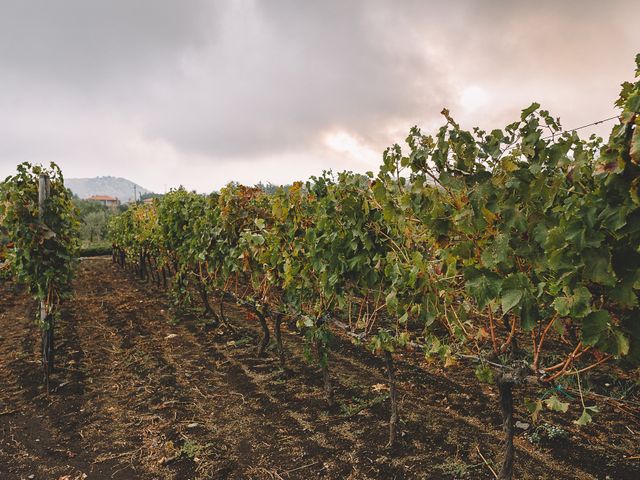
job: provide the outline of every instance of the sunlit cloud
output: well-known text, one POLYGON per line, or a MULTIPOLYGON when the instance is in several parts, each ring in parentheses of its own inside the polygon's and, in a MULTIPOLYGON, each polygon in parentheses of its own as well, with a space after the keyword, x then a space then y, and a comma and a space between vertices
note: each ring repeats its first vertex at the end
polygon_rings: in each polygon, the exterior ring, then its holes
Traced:
POLYGON ((460 94, 459 103, 463 109, 471 112, 483 107, 489 106, 490 101, 490 97, 487 91, 483 87, 476 85, 471 85, 464 88, 460 94))
POLYGON ((339 131, 330 133, 325 136, 325 145, 337 153, 343 154, 350 164, 362 167, 373 168, 379 164, 380 155, 378 151, 371 147, 365 144, 353 135, 344 131, 339 131))

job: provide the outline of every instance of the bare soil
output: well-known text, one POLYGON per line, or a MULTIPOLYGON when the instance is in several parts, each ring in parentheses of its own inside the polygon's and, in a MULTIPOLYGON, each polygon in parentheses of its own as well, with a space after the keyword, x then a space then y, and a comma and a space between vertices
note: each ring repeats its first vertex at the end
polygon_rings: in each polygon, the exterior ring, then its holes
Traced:
MULTIPOLYGON (((273 349, 262 359, 255 356, 259 325, 231 305, 227 312, 237 331, 209 328, 198 317, 173 323, 169 316, 165 292, 132 277, 103 257, 80 262, 72 299, 67 303, 58 323, 56 338, 58 350, 51 394, 44 393, 39 362, 39 338, 33 303, 25 293, 10 283, 0 284, 0 479, 314 479, 493 479, 489 466, 499 468, 502 435, 496 389, 477 381, 468 366, 444 369, 423 363, 418 354, 407 353, 397 360, 402 438, 398 448, 386 450, 388 406, 384 361, 338 336, 330 362, 339 407, 328 410, 324 403, 321 375, 305 360, 301 340, 292 329, 283 335, 288 350, 287 369, 280 369, 273 349)), ((543 436, 536 444, 525 438, 536 427, 520 430, 516 440, 516 479, 640 479, 639 445, 640 411, 632 406, 603 402, 593 424, 581 428, 571 423, 581 412, 578 400, 571 402, 570 414, 559 416, 544 412, 544 423, 560 427, 561 437, 543 436)), ((517 391, 517 420, 532 423, 522 404, 528 392, 517 391)))

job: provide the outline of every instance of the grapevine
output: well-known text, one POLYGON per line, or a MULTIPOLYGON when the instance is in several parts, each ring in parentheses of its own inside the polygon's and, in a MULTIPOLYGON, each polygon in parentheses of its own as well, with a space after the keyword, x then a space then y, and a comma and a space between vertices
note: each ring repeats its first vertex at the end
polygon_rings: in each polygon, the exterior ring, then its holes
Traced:
MULTIPOLYGON (((445 123, 434 136, 412 127, 404 145, 387 148, 378 174, 328 173, 271 193, 233 183, 208 197, 178 189, 149 206, 138 206, 113 220, 111 230, 116 260, 133 263, 144 278, 147 266, 157 276, 173 271, 171 286, 178 307, 192 302, 191 291, 199 292, 206 314, 224 320, 222 305, 230 300, 247 309, 259 322, 263 333, 257 354, 264 355, 269 339, 268 320, 272 320, 282 367, 286 357, 280 331, 282 319, 293 319, 304 335, 306 352, 319 364, 329 405, 334 404, 329 365, 333 329, 343 324, 351 337, 385 358, 391 399, 389 447, 396 445, 400 426, 392 355, 405 348, 423 348, 426 358, 437 358, 449 367, 471 359, 478 378, 497 385, 505 432, 505 456, 499 478, 512 478, 514 458, 513 390, 526 382, 546 389, 564 376, 577 375, 614 361, 621 368, 637 368, 640 363, 640 195, 640 81, 624 83, 618 102, 620 117, 607 142, 595 136, 582 140, 575 131, 564 132, 559 121, 535 103, 523 110, 519 119, 499 131, 465 130, 443 109, 445 123), (208 295, 219 296, 219 314, 214 314, 208 295), (548 347, 554 337, 561 348, 548 347)), ((547 408, 563 411, 563 403, 555 395, 545 400, 547 408)), ((584 401, 580 425, 592 420, 584 401)), ((531 413, 538 416, 543 401, 535 401, 531 413)), ((640 77, 640 54, 635 75, 640 77)))
POLYGON ((8 264, 11 272, 17 281, 27 286, 30 292, 39 303, 38 323, 42 331, 42 358, 45 386, 49 389, 49 376, 54 366, 54 328, 60 304, 69 295, 73 276, 74 259, 79 246, 78 237, 79 225, 75 209, 71 201, 71 193, 65 188, 62 172, 56 164, 52 163, 49 168, 22 163, 18 166, 16 174, 5 179, 0 188, 1 195, 0 212, 3 227, 12 246, 7 253, 8 264), (39 192, 45 184, 49 194, 39 207, 39 192))

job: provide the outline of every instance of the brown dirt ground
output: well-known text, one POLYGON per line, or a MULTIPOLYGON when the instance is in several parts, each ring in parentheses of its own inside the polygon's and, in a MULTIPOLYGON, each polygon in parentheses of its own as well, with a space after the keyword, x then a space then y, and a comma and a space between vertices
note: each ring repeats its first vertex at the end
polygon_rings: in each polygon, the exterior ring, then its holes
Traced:
MULTIPOLYGON (((385 449, 388 401, 383 399, 385 376, 382 360, 338 337, 330 362, 341 409, 328 411, 323 402, 321 381, 315 369, 306 363, 296 333, 284 334, 289 353, 287 370, 280 370, 273 350, 264 360, 254 357, 259 328, 240 311, 227 307, 238 332, 209 329, 198 319, 170 323, 165 292, 135 279, 103 257, 80 261, 73 299, 68 302, 57 327, 57 367, 49 396, 42 389, 33 303, 11 283, 0 284, 0 479, 314 479, 493 479, 479 452, 497 469, 501 443, 500 415, 494 388, 476 381, 470 368, 439 369, 436 365, 420 365, 419 354, 407 354, 398 363, 403 437, 400 446, 391 452, 385 449)), ((640 479, 640 461, 637 438, 640 431, 640 411, 629 406, 623 410, 605 402, 591 425, 579 428, 571 423, 580 413, 577 400, 570 406, 573 415, 553 416, 545 412, 545 420, 564 429, 566 437, 533 444, 521 433, 517 436, 516 479, 640 479)), ((516 418, 529 422, 524 410, 519 406, 516 418)), ((526 392, 517 392, 516 401, 521 407, 526 392)))

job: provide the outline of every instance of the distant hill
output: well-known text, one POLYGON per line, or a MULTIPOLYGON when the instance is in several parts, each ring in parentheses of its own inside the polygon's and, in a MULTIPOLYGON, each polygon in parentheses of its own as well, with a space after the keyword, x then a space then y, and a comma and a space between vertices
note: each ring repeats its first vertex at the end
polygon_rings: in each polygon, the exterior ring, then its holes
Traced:
POLYGON ((118 198, 123 204, 133 200, 134 190, 134 185, 138 198, 141 194, 152 193, 151 191, 142 187, 127 179, 118 177, 104 176, 105 177, 85 178, 69 178, 65 179, 65 184, 74 194, 83 199, 96 195, 106 195, 118 198))

